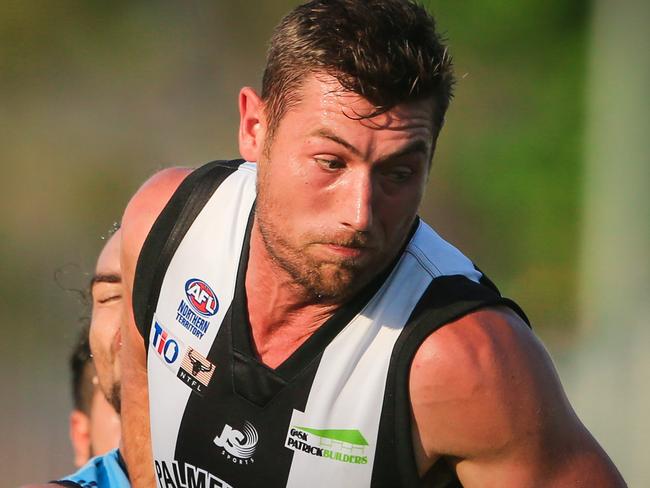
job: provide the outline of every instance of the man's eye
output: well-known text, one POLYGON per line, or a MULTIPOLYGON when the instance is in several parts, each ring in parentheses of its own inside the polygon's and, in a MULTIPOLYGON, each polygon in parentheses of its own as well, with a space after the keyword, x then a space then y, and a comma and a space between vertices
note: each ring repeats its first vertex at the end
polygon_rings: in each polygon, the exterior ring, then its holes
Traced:
POLYGON ((345 167, 345 165, 341 160, 336 159, 315 158, 315 161, 324 169, 330 171, 334 171, 345 167))
POLYGON ((119 300, 122 298, 122 294, 110 294, 112 295, 101 296, 97 298, 97 302, 100 304, 104 304, 119 300))
POLYGON ((414 172, 411 168, 397 168, 386 171, 385 174, 391 181, 398 182, 404 182, 413 176, 414 172))

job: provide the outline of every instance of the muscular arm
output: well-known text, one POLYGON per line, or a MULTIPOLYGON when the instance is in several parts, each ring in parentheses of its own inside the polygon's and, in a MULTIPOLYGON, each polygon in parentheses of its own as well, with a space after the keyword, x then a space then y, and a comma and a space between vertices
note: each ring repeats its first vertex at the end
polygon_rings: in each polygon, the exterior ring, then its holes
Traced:
POLYGON ((426 339, 416 354, 410 373, 410 390, 413 418, 413 438, 419 472, 422 476, 441 455, 453 465, 463 485, 469 487, 515 486, 528 487, 551 487, 580 486, 617 487, 626 485, 613 463, 580 421, 567 400, 552 362, 545 349, 520 319, 508 309, 489 309, 476 312, 444 327, 426 339))
POLYGON ((136 488, 155 486, 150 435, 148 390, 145 349, 143 339, 135 324, 132 306, 132 296, 135 270, 142 245, 155 220, 178 186, 191 170, 183 168, 173 168, 159 172, 147 181, 133 197, 126 208, 122 221, 121 264, 125 291, 125 315, 121 329, 122 343, 121 355, 122 375, 122 450, 127 465, 132 486, 136 488))

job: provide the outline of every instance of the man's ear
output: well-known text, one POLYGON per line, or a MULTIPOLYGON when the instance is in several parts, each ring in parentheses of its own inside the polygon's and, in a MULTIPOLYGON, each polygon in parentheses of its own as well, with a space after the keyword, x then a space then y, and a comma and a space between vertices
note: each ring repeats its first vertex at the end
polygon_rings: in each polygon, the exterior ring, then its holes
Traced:
POLYGON ((71 412, 69 420, 69 429, 70 437, 73 449, 74 459, 74 463, 77 468, 82 467, 90 458, 91 453, 90 432, 90 418, 84 413, 76 409, 71 412))
POLYGON ((258 161, 264 146, 264 140, 266 133, 266 125, 264 115, 264 103, 258 94, 251 87, 245 87, 240 90, 239 99, 240 124, 239 131, 239 148, 242 158, 248 161, 254 162, 258 161))

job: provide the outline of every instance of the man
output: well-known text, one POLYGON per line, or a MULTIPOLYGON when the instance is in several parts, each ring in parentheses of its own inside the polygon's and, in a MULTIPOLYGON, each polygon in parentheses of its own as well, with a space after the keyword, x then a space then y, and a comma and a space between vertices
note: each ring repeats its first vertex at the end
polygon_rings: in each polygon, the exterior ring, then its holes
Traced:
MULTIPOLYGON (((118 414, 120 413, 120 364, 118 353, 121 345, 120 332, 120 321, 123 315, 123 300, 122 277, 120 262, 120 243, 122 238, 118 229, 107 241, 98 258, 90 289, 92 298, 92 313, 88 337, 99 386, 104 396, 110 403, 118 414)), ((102 455, 99 455, 91 459, 75 473, 44 486, 50 487, 61 486, 80 488, 106 487, 117 488, 126 488, 130 487, 126 465, 118 449, 113 449, 102 455)), ((38 488, 34 485, 26 488, 38 488)))
POLYGON ((617 470, 571 409, 547 353, 531 332, 519 307, 503 297, 473 264, 417 217, 437 138, 451 94, 451 61, 426 11, 407 0, 319 0, 297 7, 278 25, 271 43, 260 97, 250 87, 240 90, 240 155, 247 161, 215 162, 196 170, 170 169, 153 176, 133 197, 123 217, 122 266, 126 285, 127 315, 124 325, 123 413, 125 450, 134 486, 455 486, 622 486, 617 470))
POLYGON ((98 380, 89 345, 89 327, 83 327, 80 331, 78 339, 70 359, 74 408, 70 415, 70 436, 74 454, 74 464, 78 468, 86 464, 89 459, 96 455, 102 455, 118 446, 120 437, 120 420, 115 410, 107 400, 105 395, 98 386, 98 380))
MULTIPOLYGON (((105 397, 117 413, 120 414, 120 363, 118 357, 120 346, 120 321, 123 314, 123 295, 120 262, 120 231, 118 230, 110 237, 99 255, 93 277, 91 281, 92 312, 88 338, 97 374, 98 383, 105 397)), ((66 477, 56 483, 60 485, 74 487, 99 486, 130 487, 125 464, 118 449, 114 449, 103 455, 95 457, 74 474, 66 477)))
MULTIPOLYGON (((93 276, 90 283, 90 292, 92 299, 92 312, 89 329, 83 331, 72 359, 74 383, 77 384, 77 377, 85 374, 80 368, 89 358, 88 354, 92 352, 91 377, 93 387, 98 385, 104 405, 110 409, 116 417, 117 427, 117 440, 113 431, 113 442, 115 446, 119 443, 120 383, 120 362, 118 354, 121 347, 120 330, 120 321, 123 315, 124 296, 120 263, 120 230, 117 230, 107 241, 98 257, 93 276)), ((46 485, 33 485, 26 488, 65 486, 78 488, 105 487, 127 488, 130 486, 125 462, 117 448, 113 448, 104 453, 99 450, 94 450, 95 457, 91 459, 75 473, 46 485)), ((94 431, 91 420, 90 432, 91 438, 94 431)), ((77 466, 82 458, 75 455, 77 466)), ((75 389, 75 406, 77 403, 77 394, 75 389)), ((81 455, 86 451, 80 450, 81 455)))

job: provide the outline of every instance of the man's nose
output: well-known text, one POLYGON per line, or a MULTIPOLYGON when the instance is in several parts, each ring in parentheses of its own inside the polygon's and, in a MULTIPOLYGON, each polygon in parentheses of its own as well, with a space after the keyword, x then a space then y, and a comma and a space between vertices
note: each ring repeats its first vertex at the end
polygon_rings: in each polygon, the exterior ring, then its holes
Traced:
POLYGON ((365 171, 359 171, 358 173, 349 175, 349 179, 342 196, 342 223, 347 226, 358 232, 366 232, 371 229, 373 222, 373 207, 374 193, 372 175, 365 171))

